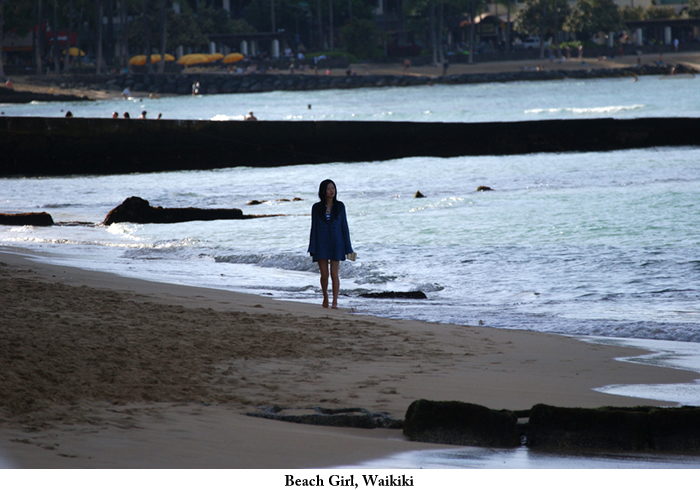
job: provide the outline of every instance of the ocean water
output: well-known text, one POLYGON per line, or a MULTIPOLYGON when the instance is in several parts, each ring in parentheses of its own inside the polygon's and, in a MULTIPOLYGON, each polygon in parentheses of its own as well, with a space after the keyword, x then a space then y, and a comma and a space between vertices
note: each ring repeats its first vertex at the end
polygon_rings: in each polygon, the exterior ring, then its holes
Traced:
MULTIPOLYGON (((0 246, 29 248, 52 262, 153 280, 225 289, 311 303, 321 303, 317 269, 306 252, 310 225, 309 212, 321 180, 332 177, 347 208, 352 241, 359 260, 341 263, 341 306, 359 314, 548 332, 621 342, 648 341, 668 359, 700 372, 697 348, 700 343, 700 146, 583 153, 514 155, 504 157, 410 158, 383 162, 337 163, 260 169, 247 167, 173 173, 0 179, 0 212, 47 211, 60 224, 50 228, 0 227, 0 246), (130 223, 101 226, 106 214, 129 196, 139 196, 160 207, 241 208, 247 214, 282 215, 265 219, 139 225, 130 223), (362 292, 424 291, 426 300, 378 300, 359 297, 362 292), (476 192, 481 184, 493 188, 492 192, 476 192), (262 205, 248 206, 250 200, 265 200, 262 205), (427 197, 415 199, 416 190, 427 197)), ((700 79, 646 77, 635 83, 627 79, 517 83, 312 92, 285 92, 89 102, 69 107, 76 116, 107 117, 113 110, 156 113, 184 119, 234 119, 252 109, 262 118, 288 120, 329 119, 442 121, 534 120, 543 118, 700 116, 700 79)), ((54 117, 69 106, 55 103, 1 107, 6 115, 54 117)), ((640 388, 647 397, 700 405, 700 392, 687 385, 668 394, 655 387, 640 388)), ((625 387, 600 387, 611 392, 625 387)))
POLYGON ((448 122, 515 121, 539 119, 585 118, 696 117, 700 110, 699 79, 680 75, 642 77, 636 82, 631 78, 498 83, 459 85, 444 85, 363 89, 190 96, 166 96, 159 99, 135 98, 124 100, 120 97, 111 100, 90 102, 34 103, 27 105, 0 104, 0 111, 9 116, 63 117, 68 109, 77 117, 109 118, 115 110, 121 115, 128 111, 134 118, 146 109, 149 119, 161 113, 165 119, 239 120, 251 110, 263 120, 352 120, 448 122))

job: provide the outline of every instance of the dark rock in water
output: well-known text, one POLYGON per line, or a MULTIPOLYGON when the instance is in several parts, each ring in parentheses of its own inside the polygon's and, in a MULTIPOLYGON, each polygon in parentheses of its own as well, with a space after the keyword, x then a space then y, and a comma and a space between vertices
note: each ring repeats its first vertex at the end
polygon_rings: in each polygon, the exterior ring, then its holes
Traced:
POLYGON ((262 407, 262 411, 258 413, 247 413, 246 415, 296 423, 327 426, 362 428, 370 429, 377 428, 401 428, 403 422, 392 418, 384 412, 373 413, 361 408, 327 409, 318 407, 301 410, 294 410, 277 407, 262 407))
POLYGON ((121 204, 109 212, 103 223, 107 225, 120 222, 147 223, 173 223, 198 220, 205 221, 224 219, 245 219, 251 217, 243 215, 241 209, 217 209, 183 208, 172 208, 152 207, 147 200, 133 196, 128 198, 121 204))
POLYGON ((652 409, 649 414, 649 429, 652 448, 656 451, 681 451, 700 452, 700 407, 672 407, 674 408, 652 409))
POLYGON ((371 293, 364 293, 359 295, 364 298, 387 299, 425 299, 428 297, 421 291, 398 292, 390 291, 385 292, 371 293))
POLYGON ((478 186, 476 190, 477 192, 482 191, 493 191, 493 189, 487 186, 478 186))
POLYGON ((454 401, 439 401, 417 400, 410 405, 407 411, 403 427, 403 433, 412 441, 485 447, 492 447, 511 448, 520 446, 520 436, 516 427, 517 421, 515 414, 508 411, 497 411, 478 405, 454 401))
POLYGON ((269 201, 261 200, 252 200, 248 202, 247 205, 259 205, 267 202, 269 201))
POLYGON ((611 407, 595 409, 573 408, 564 408, 538 404, 531 408, 527 432, 527 446, 540 449, 572 449, 640 451, 650 449, 648 428, 650 407, 641 407, 634 409, 623 409, 611 407))
POLYGON ((418 189, 414 195, 415 198, 424 198, 427 196, 423 195, 418 189))
POLYGON ((51 215, 45 212, 39 212, 37 213, 30 213, 8 214, 0 213, 0 225, 21 226, 50 226, 55 225, 51 215))

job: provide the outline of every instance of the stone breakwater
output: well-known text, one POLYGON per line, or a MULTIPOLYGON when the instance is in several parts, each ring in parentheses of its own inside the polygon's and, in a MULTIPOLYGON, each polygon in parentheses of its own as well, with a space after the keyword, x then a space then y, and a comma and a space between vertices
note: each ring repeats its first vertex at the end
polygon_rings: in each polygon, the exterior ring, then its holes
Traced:
POLYGON ((700 132, 700 118, 662 118, 551 120, 491 123, 427 123, 371 121, 260 121, 253 123, 242 121, 144 120, 129 119, 0 117, 0 175, 39 175, 112 174, 206 169, 245 166, 266 167, 299 164, 375 161, 420 156, 448 157, 474 155, 505 155, 546 152, 603 151, 644 147, 697 145, 697 136, 700 132))
POLYGON ((232 75, 223 73, 173 74, 125 74, 105 81, 99 88, 115 91, 120 91, 129 86, 132 91, 177 95, 192 94, 192 84, 199 82, 199 94, 219 94, 282 91, 298 91, 428 85, 447 84, 500 83, 519 81, 540 81, 545 80, 627 77, 635 77, 649 75, 669 75, 673 69, 678 74, 696 72, 686 65, 645 65, 637 67, 614 69, 598 69, 558 70, 550 69, 540 70, 526 70, 502 73, 460 74, 436 77, 403 75, 356 75, 344 76, 273 74, 232 75))

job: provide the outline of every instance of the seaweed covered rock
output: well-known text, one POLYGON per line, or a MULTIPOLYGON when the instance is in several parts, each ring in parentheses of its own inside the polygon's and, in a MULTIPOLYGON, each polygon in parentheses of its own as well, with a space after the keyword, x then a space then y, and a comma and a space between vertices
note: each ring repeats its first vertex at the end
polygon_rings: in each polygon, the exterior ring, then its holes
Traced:
POLYGON ((364 298, 381 299, 427 299, 427 296, 421 291, 409 291, 405 292, 389 291, 383 291, 385 292, 367 293, 363 293, 359 295, 364 298))
POLYGON ((411 441, 427 442, 445 444, 508 448, 520 446, 520 437, 516 427, 517 420, 513 412, 505 411, 497 411, 479 405, 455 401, 430 401, 421 399, 413 402, 409 407, 405 416, 403 432, 411 441))
POLYGON ((28 213, 9 214, 0 213, 0 225, 21 226, 52 226, 54 222, 51 215, 45 212, 32 212, 28 213))
POLYGON ((649 422, 650 442, 654 451, 679 451, 700 452, 700 407, 678 407, 674 408, 652 409, 649 414, 649 422))
POLYGON ((649 432, 649 407, 629 408, 606 407, 594 409, 557 407, 541 404, 531 407, 527 433, 527 446, 532 448, 555 449, 615 450, 640 451, 650 449, 648 436, 649 432))
POLYGON ((332 409, 317 407, 299 410, 287 409, 280 407, 260 407, 260 412, 247 413, 246 415, 302 424, 341 427, 363 428, 367 429, 382 428, 401 428, 402 422, 392 418, 389 414, 382 412, 374 413, 362 408, 350 408, 332 409))
POLYGON ((186 208, 172 208, 152 207, 147 200, 133 196, 128 198, 121 204, 109 212, 103 223, 107 225, 120 222, 145 223, 175 223, 189 221, 207 221, 223 219, 246 219, 240 209, 203 209, 190 207, 186 208))

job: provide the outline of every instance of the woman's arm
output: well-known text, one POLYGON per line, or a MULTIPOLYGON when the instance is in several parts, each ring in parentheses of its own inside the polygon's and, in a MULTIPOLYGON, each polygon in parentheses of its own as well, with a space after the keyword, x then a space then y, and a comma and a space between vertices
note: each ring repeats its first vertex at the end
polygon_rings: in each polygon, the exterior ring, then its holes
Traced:
POLYGON ((350 237, 349 228, 344 204, 339 202, 340 208, 341 226, 344 244, 345 250, 345 254, 353 253, 350 237))
POLYGON ((316 204, 313 204, 311 212, 311 228, 310 233, 309 246, 307 251, 313 256, 316 252, 317 231, 316 216, 316 204))

